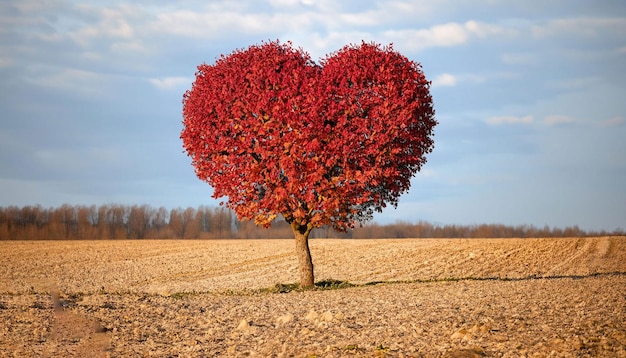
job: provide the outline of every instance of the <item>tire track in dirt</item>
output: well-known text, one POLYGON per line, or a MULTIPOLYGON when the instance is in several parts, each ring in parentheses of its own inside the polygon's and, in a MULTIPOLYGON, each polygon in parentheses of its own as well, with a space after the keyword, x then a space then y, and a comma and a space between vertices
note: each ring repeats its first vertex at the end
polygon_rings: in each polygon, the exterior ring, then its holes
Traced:
POLYGON ((597 246, 597 257, 600 258, 605 258, 608 254, 612 245, 612 243, 613 239, 611 238, 603 237, 598 239, 597 246))
POLYGON ((619 269, 620 272, 626 272, 626 237, 604 237, 599 240, 597 248, 597 254, 592 258, 588 264, 591 270, 598 272, 609 272, 615 268, 607 263, 614 262, 620 262, 619 269))
MULTIPOLYGON (((623 238, 619 243, 617 238, 605 237, 581 238, 577 239, 558 254, 559 259, 553 267, 544 274, 544 276, 560 276, 567 275, 574 276, 605 272, 607 268, 605 263, 611 260, 610 254, 622 252, 622 257, 624 249, 620 250, 618 246, 621 242, 623 244, 623 238)), ((626 262, 624 261, 620 271, 623 272, 626 268, 626 262)), ((622 260, 626 259, 623 256, 622 260)), ((619 262, 619 260, 614 261, 619 262)))
POLYGON ((595 250, 594 249, 596 245, 596 240, 588 238, 585 239, 579 238, 570 243, 563 248, 556 257, 560 257, 560 260, 541 276, 549 277, 559 275, 582 275, 589 274, 588 268, 580 263, 582 257, 585 256, 592 255, 595 250))

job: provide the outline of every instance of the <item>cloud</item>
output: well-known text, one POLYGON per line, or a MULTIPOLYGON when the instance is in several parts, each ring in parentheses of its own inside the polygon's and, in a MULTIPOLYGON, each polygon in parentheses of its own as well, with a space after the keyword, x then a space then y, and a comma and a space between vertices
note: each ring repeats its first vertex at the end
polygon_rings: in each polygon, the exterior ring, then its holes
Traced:
POLYGON ((626 18, 614 17, 616 18, 599 18, 582 17, 578 18, 571 18, 553 19, 543 24, 537 25, 531 27, 531 32, 534 37, 542 38, 558 36, 566 36, 569 38, 595 38, 600 37, 604 38, 613 34, 617 37, 622 36, 618 34, 626 33, 626 18))
POLYGON ((596 76, 594 77, 576 77, 556 80, 548 81, 547 80, 546 84, 549 88, 553 88, 563 90, 577 90, 589 88, 594 87, 603 82, 603 78, 596 76))
POLYGON ((11 58, 7 56, 1 56, 0 59, 0 68, 9 67, 13 65, 15 61, 11 58))
POLYGON ((149 51, 147 47, 142 41, 138 40, 129 40, 127 41, 121 41, 112 43, 110 47, 111 52, 115 54, 125 55, 142 54, 149 54, 149 51))
POLYGON ((547 125, 551 126, 565 124, 577 122, 577 120, 571 117, 566 116, 562 115, 550 115, 545 117, 544 122, 547 125))
POLYGON ((274 8, 295 7, 299 6, 300 5, 305 5, 309 6, 314 4, 314 0, 269 0, 269 2, 274 8))
POLYGON ((25 78, 27 82, 33 85, 59 90, 75 94, 83 97, 100 96, 108 92, 111 82, 111 77, 104 74, 85 70, 70 68, 58 68, 47 66, 34 66, 31 73, 25 78))
POLYGON ((385 32, 386 37, 399 40, 404 43, 410 48, 415 50, 419 50, 431 47, 449 47, 463 44, 469 41, 469 34, 463 26, 457 23, 449 23, 447 24, 434 26, 428 29, 410 30, 392 30, 385 32))
POLYGON ((74 8, 73 18, 62 18, 54 25, 58 32, 64 33, 76 43, 84 48, 92 46, 94 40, 105 38, 111 40, 118 40, 129 41, 138 35, 134 24, 140 19, 139 15, 143 13, 140 8, 132 7, 126 5, 122 5, 115 8, 98 8, 86 5, 79 5, 74 8), (64 28, 68 22, 74 24, 67 29, 64 28))
POLYGON ((325 19, 323 14, 302 12, 298 13, 270 13, 237 11, 226 8, 214 8, 204 12, 181 10, 157 14, 156 18, 150 25, 151 30, 157 33, 163 33, 181 36, 200 38, 214 38, 223 37, 227 31, 229 35, 239 34, 253 34, 257 35, 296 30, 302 30, 308 28, 317 23, 327 24, 333 19, 325 19))
POLYGON ((513 34, 517 34, 515 42, 525 42, 526 37, 531 42, 527 42, 530 46, 527 50, 523 51, 506 52, 501 55, 502 62, 510 65, 543 65, 547 62, 557 59, 568 63, 575 62, 592 62, 605 59, 613 53, 624 53, 626 47, 615 46, 610 49, 600 48, 601 44, 611 41, 621 41, 623 37, 621 34, 626 33, 626 17, 620 17, 609 18, 603 17, 575 17, 573 18, 557 18, 545 21, 536 20, 519 22, 503 28, 513 34), (545 48, 545 44, 552 43, 557 44, 556 40, 560 45, 545 48))
POLYGON ((164 77, 162 78, 153 78, 149 80, 151 84, 160 89, 164 89, 164 90, 176 88, 184 85, 189 86, 193 81, 193 79, 186 77, 164 77))
POLYGON ((319 33, 304 34, 300 33, 289 36, 296 46, 302 47, 310 54, 312 59, 316 61, 321 58, 325 58, 329 54, 340 49, 347 44, 352 43, 360 43, 362 39, 367 39, 384 43, 388 43, 388 41, 381 40, 373 37, 371 33, 359 31, 352 31, 336 32, 332 31, 323 35, 319 33))
POLYGON ((503 63, 511 65, 526 65, 535 64, 540 62, 540 54, 536 53, 520 52, 514 53, 505 53, 501 55, 501 59, 503 63))
POLYGON ((476 21, 468 21, 464 23, 451 22, 446 24, 436 25, 426 29, 404 30, 392 30, 384 32, 385 36, 393 41, 402 43, 408 48, 415 50, 421 50, 434 47, 452 47, 466 44, 473 39, 480 38, 480 39, 495 35, 501 35, 511 33, 508 29, 499 25, 490 24, 476 21))
POLYGON ((528 115, 523 117, 511 116, 496 116, 488 118, 484 121, 491 125, 512 124, 528 124, 533 123, 534 119, 533 115, 528 115))
POLYGON ((472 21, 466 21, 465 26, 468 32, 478 37, 483 38, 492 35, 496 35, 508 32, 511 30, 508 30, 504 27, 497 25, 482 22, 472 21))
POLYGON ((467 84, 474 85, 483 84, 489 81, 511 80, 520 78, 520 74, 509 72, 493 72, 491 73, 483 73, 479 74, 471 73, 452 74, 448 73, 443 73, 437 76, 433 81, 433 86, 440 87, 453 87, 462 84, 467 84))
POLYGON ((616 116, 600 122, 599 124, 598 122, 598 127, 603 128, 615 127, 623 125, 626 123, 626 119, 624 117, 620 116, 616 116))
POLYGON ((385 20, 381 15, 379 11, 375 10, 369 10, 369 11, 358 13, 352 13, 342 14, 339 16, 340 22, 347 25, 358 26, 373 26, 378 25, 385 20))
POLYGON ((437 87, 456 86, 457 82, 457 78, 455 76, 448 73, 445 73, 438 76, 432 81, 432 85, 437 87))
POLYGON ((418 6, 406 1, 387 1, 383 2, 379 2, 374 5, 367 8, 367 2, 359 3, 357 7, 354 7, 355 11, 348 9, 341 9, 337 12, 337 4, 342 2, 333 2, 331 7, 325 8, 325 14, 327 18, 337 17, 332 22, 333 25, 338 25, 345 29, 346 26, 355 27, 369 27, 380 26, 385 28, 396 27, 415 26, 415 19, 425 18, 430 13, 432 13, 432 8, 425 4, 418 6))

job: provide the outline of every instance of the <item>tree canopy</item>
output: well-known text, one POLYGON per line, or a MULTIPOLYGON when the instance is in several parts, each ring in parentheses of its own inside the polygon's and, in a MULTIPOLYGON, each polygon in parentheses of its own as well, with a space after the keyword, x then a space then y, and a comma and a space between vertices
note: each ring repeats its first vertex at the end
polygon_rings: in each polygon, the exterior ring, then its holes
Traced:
POLYGON ((344 230, 372 217, 373 211, 380 211, 388 204, 397 205, 399 196, 410 188, 410 178, 421 168, 433 147, 434 111, 427 81, 419 65, 388 47, 367 43, 346 46, 337 52, 329 55, 318 65, 303 50, 276 41, 253 46, 221 57, 212 65, 199 65, 192 88, 183 95, 183 128, 181 135, 185 150, 192 159, 197 176, 212 185, 214 198, 227 197, 226 205, 234 210, 240 219, 252 219, 267 227, 280 213, 288 221, 306 227, 330 225, 339 230, 344 230))

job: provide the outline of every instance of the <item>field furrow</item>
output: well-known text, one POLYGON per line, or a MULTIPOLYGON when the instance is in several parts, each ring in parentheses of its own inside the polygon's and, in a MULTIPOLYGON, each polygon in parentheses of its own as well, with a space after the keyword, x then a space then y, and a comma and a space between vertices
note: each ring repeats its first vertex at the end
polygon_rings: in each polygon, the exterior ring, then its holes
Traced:
POLYGON ((348 281, 358 287, 272 294, 258 290, 297 281, 298 273, 293 240, 137 241, 1 241, 0 251, 0 356, 39 357, 43 356, 110 357, 143 356, 172 357, 271 356, 275 357, 412 356, 458 357, 585 356, 626 357, 626 237, 603 237, 599 238, 326 240, 314 239, 310 244, 318 281, 324 279, 348 281))

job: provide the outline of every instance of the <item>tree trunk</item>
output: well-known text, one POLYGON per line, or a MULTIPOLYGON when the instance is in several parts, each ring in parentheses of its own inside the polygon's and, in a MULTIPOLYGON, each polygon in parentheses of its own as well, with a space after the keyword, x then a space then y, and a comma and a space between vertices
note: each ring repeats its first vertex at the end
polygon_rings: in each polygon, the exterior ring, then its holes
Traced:
POLYGON ((298 259, 300 274, 300 287, 305 288, 314 287, 314 272, 312 260, 308 244, 308 238, 310 231, 311 233, 312 226, 308 225, 304 226, 292 222, 291 225, 295 238, 296 244, 296 252, 298 259))

